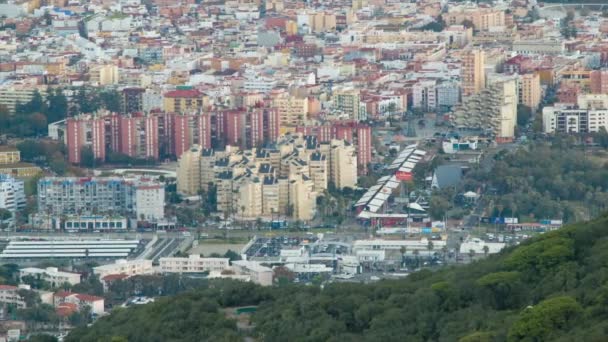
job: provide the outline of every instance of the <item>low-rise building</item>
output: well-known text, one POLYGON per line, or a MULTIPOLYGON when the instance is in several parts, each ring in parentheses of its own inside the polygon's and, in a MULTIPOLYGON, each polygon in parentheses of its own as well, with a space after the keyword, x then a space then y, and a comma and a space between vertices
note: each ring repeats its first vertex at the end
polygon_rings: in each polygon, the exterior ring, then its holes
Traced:
POLYGON ((228 258, 205 258, 198 255, 190 255, 187 257, 164 257, 159 259, 159 270, 163 273, 199 273, 216 271, 220 272, 230 267, 230 262, 228 258))
POLYGON ((48 267, 45 269, 32 267, 28 267, 20 270, 20 279, 23 283, 23 278, 29 276, 46 281, 53 287, 61 286, 63 284, 67 283, 71 285, 75 285, 80 283, 81 279, 81 275, 78 273, 59 271, 59 269, 55 267, 48 267))
POLYGON ((257 262, 244 260, 232 261, 233 269, 237 275, 245 275, 249 276, 251 281, 260 285, 264 286, 268 286, 272 285, 273 281, 273 271, 271 268, 264 266, 257 262))
POLYGON ((75 293, 66 291, 61 291, 54 294, 54 306, 57 308, 63 305, 67 304, 71 304, 76 305, 77 311, 81 310, 86 306, 90 307, 92 314, 99 315, 103 314, 105 311, 104 307, 105 303, 104 299, 105 298, 86 294, 75 293))
POLYGON ((98 266, 93 268, 93 272, 98 275, 100 279, 108 275, 113 274, 124 274, 128 276, 132 276, 146 274, 150 274, 154 273, 154 268, 152 265, 152 260, 142 260, 138 259, 134 260, 119 259, 114 262, 115 263, 98 266))

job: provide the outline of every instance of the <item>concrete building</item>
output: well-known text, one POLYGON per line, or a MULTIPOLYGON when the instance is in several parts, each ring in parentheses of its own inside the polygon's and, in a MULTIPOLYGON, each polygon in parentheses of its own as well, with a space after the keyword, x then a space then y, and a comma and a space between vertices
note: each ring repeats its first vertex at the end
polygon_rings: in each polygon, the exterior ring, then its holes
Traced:
POLYGON ((198 255, 190 255, 187 257, 164 257, 159 259, 159 271, 163 273, 199 273, 216 271, 220 272, 229 268, 230 266, 230 262, 228 258, 205 258, 198 255))
POLYGON ((97 214, 107 213, 130 216, 142 221, 163 219, 164 215, 164 184, 152 179, 143 177, 135 178, 101 177, 86 178, 64 177, 48 177, 38 180, 38 212, 54 215, 97 214))
POLYGON ((598 132, 601 128, 608 129, 608 108, 596 109, 582 108, 576 105, 566 104, 556 104, 556 105, 543 108, 543 131, 546 133, 579 133, 598 132))
POLYGON ((35 176, 41 173, 43 171, 39 167, 33 164, 21 162, 19 150, 17 148, 8 146, 0 146, 0 174, 10 175, 10 176, 18 178, 26 178, 35 176))
POLYGON ((12 213, 12 217, 1 223, 11 225, 15 222, 15 215, 18 210, 25 208, 26 204, 26 198, 24 188, 24 181, 16 179, 11 176, 3 174, 0 174, 0 208, 7 209, 12 213))
POLYGON ((462 105, 459 106, 452 112, 451 117, 457 128, 476 129, 483 130, 494 135, 498 142, 502 142, 511 141, 514 136, 514 131, 516 124, 518 96, 517 95, 516 79, 502 79, 495 82, 478 94, 469 97, 464 100, 462 105))
POLYGON ((14 114, 17 103, 24 104, 29 102, 34 96, 37 91, 43 98, 46 96, 46 87, 34 85, 24 84, 14 84, 8 83, 5 85, 0 85, 0 106, 6 107, 9 111, 14 114))
POLYGON ((542 97, 542 91, 540 81, 540 75, 537 73, 527 74, 521 75, 518 89, 519 93, 519 103, 524 105, 530 107, 533 112, 537 110, 540 104, 542 97))
POLYGON ((436 87, 437 83, 436 80, 421 80, 415 84, 412 88, 413 108, 420 109, 424 111, 434 111, 437 107, 437 94, 436 87))
POLYGON ((67 304, 74 304, 77 311, 81 311, 85 307, 89 307, 92 314, 98 315, 102 315, 105 311, 105 302, 103 297, 94 296, 92 295, 75 293, 64 291, 60 291, 54 294, 54 307, 59 308, 67 304))
POLYGON ((179 89, 168 92, 164 94, 163 107, 164 111, 172 113, 199 113, 209 107, 208 98, 202 93, 195 89, 188 88, 186 89, 179 89))
POLYGON ((12 305, 19 309, 26 308, 26 304, 23 298, 19 294, 20 288, 16 286, 6 285, 0 285, 0 305, 12 305))
POLYGON ((308 221, 314 218, 316 211, 316 202, 317 194, 314 190, 314 182, 309 177, 302 175, 298 175, 290 178, 289 183, 289 204, 292 209, 292 218, 303 221, 308 221))
POLYGON ((105 160, 106 152, 105 140, 106 132, 106 127, 105 120, 99 117, 88 115, 73 117, 66 119, 66 144, 68 148, 68 159, 70 163, 80 163, 83 149, 88 148, 92 150, 94 159, 105 160))
POLYGON ((604 94, 608 93, 608 70, 602 69, 604 70, 592 70, 590 73, 590 87, 591 93, 596 94, 604 94))
POLYGON ((150 274, 154 273, 154 269, 152 265, 152 260, 133 260, 119 259, 112 264, 108 264, 94 267, 93 272, 101 279, 108 275, 117 274, 123 274, 129 276, 141 275, 146 274, 150 274))
POLYGON ((462 94, 465 96, 470 96, 479 93, 485 86, 485 51, 478 49, 464 51, 462 62, 462 67, 461 71, 462 83, 462 94))
POLYGON ((357 183, 357 158, 354 146, 344 141, 336 140, 332 140, 330 146, 330 178, 336 188, 341 189, 346 187, 355 188, 357 183))
POLYGON ((543 40, 517 40, 513 42, 512 46, 512 50, 518 54, 527 55, 547 55, 556 56, 564 54, 566 50, 565 47, 564 41, 555 39, 553 40, 545 39, 543 40))
POLYGON ((277 109, 280 123, 280 127, 285 127, 301 125, 305 123, 308 117, 308 98, 300 98, 292 96, 285 92, 282 92, 271 95, 273 99, 272 103, 273 107, 277 109))
POLYGON ((365 113, 361 109, 361 100, 360 93, 359 89, 351 87, 340 87, 333 90, 332 95, 334 110, 336 110, 347 115, 349 119, 360 121, 366 119, 365 113))
POLYGON ((273 279, 273 272, 271 268, 263 266, 258 263, 254 261, 241 260, 237 260, 232 262, 232 267, 238 275, 245 275, 249 276, 251 281, 257 284, 264 286, 268 286, 272 285, 273 279))
POLYGON ((473 28, 477 31, 488 31, 505 26, 505 14, 504 10, 489 8, 479 8, 476 6, 469 7, 465 5, 460 6, 451 6, 448 13, 442 14, 447 25, 459 25, 466 21, 470 21, 473 25, 473 28))
POLYGON ((102 86, 115 84, 119 84, 119 77, 118 66, 111 64, 95 65, 89 70, 90 82, 93 84, 102 86))
POLYGON ((20 279, 23 283, 23 278, 26 277, 31 276, 37 279, 43 280, 49 283, 54 287, 58 287, 65 283, 72 285, 80 284, 81 279, 81 275, 78 273, 59 271, 58 268, 52 267, 48 267, 44 269, 32 267, 28 267, 20 269, 20 279))

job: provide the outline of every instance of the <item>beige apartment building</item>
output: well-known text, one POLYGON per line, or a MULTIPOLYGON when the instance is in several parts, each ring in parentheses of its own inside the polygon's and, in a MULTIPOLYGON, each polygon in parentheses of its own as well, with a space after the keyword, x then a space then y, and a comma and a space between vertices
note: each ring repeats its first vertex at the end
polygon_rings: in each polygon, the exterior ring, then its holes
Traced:
POLYGON ((201 189, 201 184, 207 184, 200 181, 202 174, 201 172, 202 150, 200 146, 194 145, 187 151, 182 154, 179 160, 179 166, 176 171, 177 175, 176 176, 179 181, 177 183, 177 191, 186 194, 191 194, 195 190, 201 189))
POLYGON ((357 120, 365 120, 364 113, 360 111, 361 104, 360 90, 352 87, 345 87, 341 88, 338 88, 333 91, 332 97, 333 101, 334 109, 345 114, 347 114, 350 119, 357 120))
POLYGON ((356 170, 357 160, 356 152, 354 146, 342 140, 332 140, 330 146, 330 177, 336 188, 341 189, 348 187, 352 188, 356 187, 357 181, 357 174, 356 170))
POLYGON ((190 255, 187 257, 164 257, 159 259, 159 271, 163 273, 198 273, 218 271, 220 272, 229 268, 230 266, 229 258, 205 258, 198 255, 190 255))
POLYGON ((0 87, 0 106, 6 107, 9 111, 14 114, 17 103, 24 104, 30 101, 34 96, 37 90, 43 98, 46 96, 46 87, 39 87, 34 85, 18 84, 13 84, 5 87, 0 87))
POLYGON ((111 64, 104 64, 102 65, 97 65, 90 68, 89 73, 90 82, 93 84, 102 85, 107 85, 118 84, 120 80, 119 77, 118 66, 111 64))
POLYGON ((449 25, 461 24, 464 22, 469 21, 473 24, 476 31, 488 31, 497 27, 505 27, 505 12, 502 10, 487 8, 469 8, 457 7, 443 15, 445 22, 449 25))
POLYGON ((141 275, 146 274, 154 274, 154 268, 152 264, 152 260, 131 260, 121 259, 112 264, 103 265, 95 267, 93 269, 94 274, 98 275, 99 279, 103 279, 105 276, 113 274, 123 274, 129 276, 141 275))
POLYGON ((279 114, 280 126, 282 128, 286 126, 293 126, 302 125, 307 120, 308 110, 308 98, 300 98, 290 95, 286 92, 278 92, 280 93, 273 92, 273 106, 277 108, 279 114))
POLYGON ((202 189, 207 189, 209 183, 213 183, 217 190, 217 210, 228 215, 248 219, 252 219, 263 216, 286 215, 295 219, 306 220, 312 219, 316 211, 316 197, 327 189, 330 179, 339 188, 355 186, 357 181, 357 159, 354 146, 341 140, 335 140, 330 143, 319 144, 315 137, 306 137, 300 133, 281 136, 276 146, 269 149, 240 150, 228 145, 225 151, 216 151, 195 146, 183 153, 178 162, 177 175, 177 187, 179 192, 186 195, 195 195, 202 189))
POLYGON ((485 64, 485 54, 483 50, 477 49, 472 49, 463 52, 461 69, 462 77, 462 92, 463 96, 470 96, 479 93, 485 86, 485 72, 484 68, 485 64))
POLYGON ((517 83, 515 78, 501 78, 496 80, 485 89, 479 93, 465 99, 462 104, 455 109, 452 114, 453 119, 457 128, 464 128, 481 129, 492 132, 498 142, 508 142, 513 140, 517 114, 518 95, 517 88, 517 83))
POLYGON ((519 103, 529 107, 534 111, 538 110, 542 96, 542 91, 540 81, 540 75, 537 73, 527 74, 521 75, 520 80, 519 89, 519 103))

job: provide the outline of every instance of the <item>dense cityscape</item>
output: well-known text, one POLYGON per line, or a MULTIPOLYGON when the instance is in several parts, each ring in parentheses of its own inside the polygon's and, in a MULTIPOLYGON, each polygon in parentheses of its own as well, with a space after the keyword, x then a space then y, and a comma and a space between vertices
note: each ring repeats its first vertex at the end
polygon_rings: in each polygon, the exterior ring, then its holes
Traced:
POLYGON ((608 2, 601 0, 477 0, 314 0, 0 0, 0 341, 463 341, 603 341, 608 339, 608 274, 606 270, 608 221, 608 2))

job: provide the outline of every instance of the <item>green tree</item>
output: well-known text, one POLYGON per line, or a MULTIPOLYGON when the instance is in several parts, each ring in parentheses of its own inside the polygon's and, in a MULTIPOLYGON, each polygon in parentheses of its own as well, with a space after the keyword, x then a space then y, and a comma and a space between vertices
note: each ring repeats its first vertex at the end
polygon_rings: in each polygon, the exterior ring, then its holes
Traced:
POLYGON ((91 168, 94 167, 95 163, 95 158, 94 153, 91 147, 90 146, 86 146, 81 149, 80 164, 85 167, 91 168))
POLYGON ((519 316, 509 331, 508 341, 519 341, 526 340, 537 341, 550 340, 550 336, 557 330, 566 329, 575 321, 582 312, 582 308, 578 302, 573 298, 568 296, 560 296, 546 300, 533 307, 526 308, 519 316))

